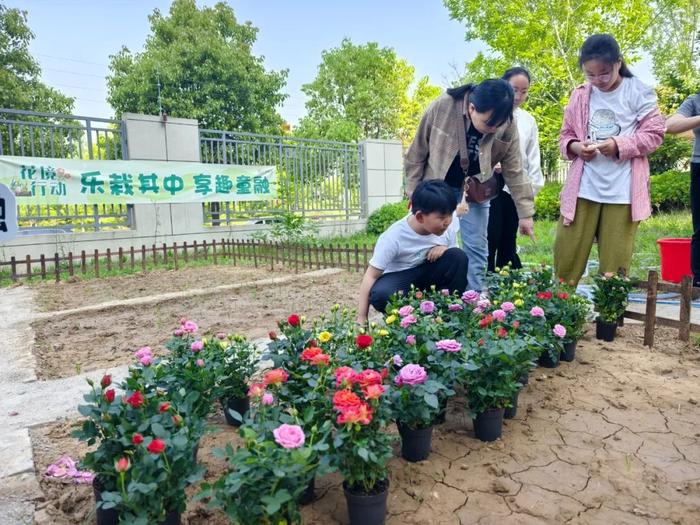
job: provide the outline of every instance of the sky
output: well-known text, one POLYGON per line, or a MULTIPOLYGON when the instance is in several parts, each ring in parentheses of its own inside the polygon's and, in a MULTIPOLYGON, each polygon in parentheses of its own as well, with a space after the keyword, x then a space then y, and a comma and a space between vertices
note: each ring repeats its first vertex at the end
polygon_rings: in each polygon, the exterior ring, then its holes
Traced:
MULTIPOLYGON (((356 0, 352 2, 335 2, 331 0, 228 0, 240 22, 249 21, 259 30, 253 53, 264 56, 266 69, 289 69, 286 91, 289 96, 279 112, 284 119, 295 125, 305 113, 302 85, 314 80, 323 50, 337 47, 345 36, 357 44, 372 41, 395 49, 398 56, 407 60, 416 70, 416 79, 428 74, 433 84, 447 87, 483 47, 481 43, 465 42, 463 26, 450 18, 441 0, 356 0)), ((133 52, 140 51, 150 30, 147 16, 157 7, 163 14, 168 12, 172 0, 3 0, 6 6, 20 8, 28 12, 28 22, 36 37, 29 49, 41 65, 43 82, 75 98, 74 113, 81 116, 111 117, 114 113, 106 101, 106 84, 109 56, 125 46, 133 52)), ((644 82, 653 83, 647 59, 633 69, 644 82)), ((198 0, 198 6, 215 4, 214 0, 198 0)))

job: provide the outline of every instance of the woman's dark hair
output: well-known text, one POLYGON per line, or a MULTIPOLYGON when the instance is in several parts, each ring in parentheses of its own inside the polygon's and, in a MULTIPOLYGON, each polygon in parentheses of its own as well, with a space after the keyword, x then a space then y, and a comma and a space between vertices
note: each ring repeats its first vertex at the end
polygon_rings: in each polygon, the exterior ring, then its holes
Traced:
POLYGON ((467 84, 459 87, 447 89, 447 93, 454 98, 457 99, 467 96, 469 103, 473 104, 477 112, 482 113, 492 111, 492 115, 486 123, 490 126, 500 126, 512 118, 514 94, 513 90, 509 83, 502 79, 487 79, 477 84, 467 84))
POLYGON ((582 68, 584 63, 590 60, 598 60, 610 65, 612 65, 619 61, 622 63, 619 72, 620 76, 630 78, 634 76, 627 66, 622 55, 619 45, 615 38, 611 35, 607 34, 596 34, 587 38, 581 47, 578 62, 579 67, 582 68))
POLYGON ((411 210, 414 215, 419 211, 426 214, 435 212, 446 215, 451 214, 455 211, 457 204, 457 198, 453 189, 446 183, 442 180, 432 179, 421 183, 416 187, 411 197, 411 210))
POLYGON ((521 75, 526 77, 529 83, 531 81, 531 77, 529 71, 522 67, 517 66, 507 69, 501 78, 507 81, 511 78, 515 76, 521 75))

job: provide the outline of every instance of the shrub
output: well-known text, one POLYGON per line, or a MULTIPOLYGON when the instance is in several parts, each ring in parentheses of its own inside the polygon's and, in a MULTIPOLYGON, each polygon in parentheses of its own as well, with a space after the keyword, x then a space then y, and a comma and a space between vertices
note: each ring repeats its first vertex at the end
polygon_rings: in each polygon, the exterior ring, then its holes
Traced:
POLYGON ((667 211, 688 208, 690 204, 690 177, 688 173, 676 170, 670 170, 665 172, 651 177, 651 201, 653 208, 657 211, 667 211))
POLYGON ((692 142, 686 138, 673 135, 666 135, 661 146, 649 156, 650 169, 650 173, 654 175, 663 173, 672 170, 688 170, 690 156, 692 152, 692 142))
POLYGON ((370 234, 380 235, 393 223, 407 215, 408 211, 408 201, 404 200, 399 202, 386 204, 373 212, 368 218, 366 231, 370 234))
POLYGON ((560 202, 559 195, 562 189, 562 183, 547 183, 537 195, 535 201, 536 219, 541 220, 558 220, 560 215, 560 202))

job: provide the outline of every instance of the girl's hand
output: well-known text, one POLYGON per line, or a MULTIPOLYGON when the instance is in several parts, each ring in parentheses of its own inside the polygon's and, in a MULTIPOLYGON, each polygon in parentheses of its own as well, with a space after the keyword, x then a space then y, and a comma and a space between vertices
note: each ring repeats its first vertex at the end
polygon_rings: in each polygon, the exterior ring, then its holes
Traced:
POLYGON ((585 144, 581 142, 573 142, 569 147, 572 152, 583 160, 588 161, 592 160, 596 157, 598 150, 598 144, 585 144))
POLYGON ((612 157, 614 158, 618 156, 619 152, 617 144, 614 139, 610 138, 602 142, 597 145, 597 148, 600 153, 607 157, 612 157))

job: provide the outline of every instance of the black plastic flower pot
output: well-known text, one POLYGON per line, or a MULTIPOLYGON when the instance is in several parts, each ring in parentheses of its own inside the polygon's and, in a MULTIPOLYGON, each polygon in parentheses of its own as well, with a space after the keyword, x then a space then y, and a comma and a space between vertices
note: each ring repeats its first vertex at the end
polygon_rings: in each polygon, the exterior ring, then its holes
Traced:
POLYGON ((315 481, 315 475, 310 481, 303 493, 298 497, 297 501, 299 505, 307 505, 314 501, 315 481))
POLYGON ((570 362, 574 361, 576 350, 577 344, 577 340, 575 340, 564 344, 564 349, 560 356, 561 361, 570 362))
POLYGON ((614 340, 615 338, 617 327, 617 322, 610 323, 597 318, 596 323, 596 339, 610 342, 614 340))
POLYGON ((175 511, 168 513, 163 521, 158 524, 160 525, 181 525, 181 516, 179 512, 175 511))
POLYGON ((502 433, 504 410, 503 408, 498 408, 494 409, 489 409, 484 412, 478 414, 473 420, 474 431, 476 436, 479 440, 488 442, 493 441, 501 437, 502 433))
POLYGON ((555 368, 559 366, 561 353, 559 348, 556 349, 560 351, 555 352, 555 356, 553 358, 549 349, 545 350, 540 356, 538 360, 539 365, 546 368, 555 368))
POLYGON ((624 315, 620 315, 617 319, 617 325, 620 327, 624 326, 624 315))
POLYGON ((512 419, 516 417, 517 413, 518 404, 519 390, 511 397, 511 407, 506 407, 504 411, 504 419, 512 419))
POLYGON ((431 450, 431 443, 433 426, 420 429, 413 429, 397 421, 397 425, 402 441, 401 453, 403 458, 410 462, 417 462, 427 459, 431 450))
POLYGON ((357 491, 352 490, 347 486, 346 482, 342 483, 347 503, 350 525, 384 525, 386 519, 387 507, 387 499, 389 491, 389 481, 388 479, 378 485, 376 492, 372 494, 367 494, 357 491))
MULTIPOLYGON (((104 509, 98 505, 95 510, 97 525, 118 525, 119 519, 119 513, 116 508, 104 509)), ((102 502, 101 496, 101 492, 105 489, 96 477, 93 481, 93 490, 96 504, 102 502)))
POLYGON ((237 427, 241 426, 242 422, 238 421, 230 414, 229 409, 238 412, 243 418, 248 411, 250 406, 249 397, 237 399, 230 399, 222 402, 225 418, 228 425, 237 427))
POLYGON ((529 382, 529 374, 528 372, 524 372, 518 379, 518 382, 522 384, 524 386, 528 384, 529 382))

